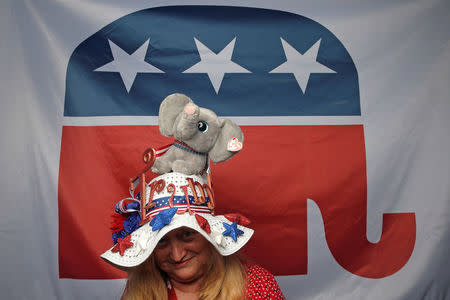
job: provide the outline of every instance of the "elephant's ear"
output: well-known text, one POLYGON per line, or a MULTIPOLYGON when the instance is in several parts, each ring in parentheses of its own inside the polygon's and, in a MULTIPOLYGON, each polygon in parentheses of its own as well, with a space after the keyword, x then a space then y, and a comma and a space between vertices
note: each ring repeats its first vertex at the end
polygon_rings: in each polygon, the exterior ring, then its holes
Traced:
POLYGON ((173 135, 174 123, 177 117, 183 110, 185 105, 194 102, 190 98, 183 94, 172 94, 166 97, 163 101, 160 106, 159 113, 159 128, 162 135, 169 137, 173 135))
POLYGON ((209 152, 209 156, 214 163, 217 163, 225 161, 231 158, 235 154, 241 150, 242 148, 244 137, 240 127, 229 119, 222 119, 221 124, 222 128, 213 147, 209 152))

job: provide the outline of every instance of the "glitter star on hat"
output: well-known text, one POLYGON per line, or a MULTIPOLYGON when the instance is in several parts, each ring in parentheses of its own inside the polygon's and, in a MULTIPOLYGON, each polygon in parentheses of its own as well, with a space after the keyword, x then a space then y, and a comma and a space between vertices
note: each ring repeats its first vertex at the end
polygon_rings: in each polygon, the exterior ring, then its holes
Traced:
POLYGON ((237 228, 237 223, 235 222, 234 221, 231 225, 226 223, 223 223, 223 227, 224 226, 226 230, 222 233, 225 236, 230 236, 236 243, 237 239, 237 236, 242 235, 244 232, 241 230, 237 228))
POLYGON ((159 213, 151 220, 150 225, 152 227, 152 231, 155 231, 160 229, 169 224, 176 213, 178 209, 179 208, 173 207, 172 208, 162 211, 159 213))

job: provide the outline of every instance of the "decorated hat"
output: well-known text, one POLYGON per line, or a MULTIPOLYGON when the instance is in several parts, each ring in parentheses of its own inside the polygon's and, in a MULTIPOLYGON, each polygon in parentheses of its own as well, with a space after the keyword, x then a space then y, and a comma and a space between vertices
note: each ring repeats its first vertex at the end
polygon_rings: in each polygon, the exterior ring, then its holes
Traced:
POLYGON ((246 244, 253 234, 253 230, 246 227, 251 221, 239 214, 215 215, 214 194, 210 182, 203 177, 172 172, 157 176, 147 184, 144 183, 141 197, 132 197, 121 200, 116 205, 111 228, 114 246, 100 256, 105 260, 119 267, 134 267, 144 262, 152 253, 159 240, 168 232, 181 227, 188 227, 198 232, 214 246, 221 255, 225 256, 233 254, 246 244))

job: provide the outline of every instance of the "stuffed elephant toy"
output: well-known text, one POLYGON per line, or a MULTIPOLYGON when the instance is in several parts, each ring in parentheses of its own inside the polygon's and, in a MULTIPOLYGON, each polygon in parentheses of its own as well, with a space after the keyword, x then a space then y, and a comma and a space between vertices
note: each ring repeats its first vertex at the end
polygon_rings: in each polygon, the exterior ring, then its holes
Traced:
POLYGON ((215 113, 208 109, 197 106, 190 98, 182 94, 172 94, 165 98, 160 106, 159 115, 159 128, 162 135, 169 137, 174 136, 175 140, 174 144, 170 146, 166 153, 156 159, 152 167, 152 171, 158 174, 162 174, 170 172, 179 172, 188 175, 203 175, 208 166, 209 158, 215 163, 223 162, 231 158, 235 154, 242 149, 243 141, 243 134, 239 126, 228 119, 219 119, 215 113))

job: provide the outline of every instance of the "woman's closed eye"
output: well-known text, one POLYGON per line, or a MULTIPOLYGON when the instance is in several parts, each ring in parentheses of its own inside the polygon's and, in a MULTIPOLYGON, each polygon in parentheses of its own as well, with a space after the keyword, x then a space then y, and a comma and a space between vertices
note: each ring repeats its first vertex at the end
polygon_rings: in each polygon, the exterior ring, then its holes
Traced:
POLYGON ((159 248, 163 248, 167 246, 168 244, 168 239, 163 237, 164 238, 162 238, 158 241, 157 246, 159 248))
POLYGON ((180 237, 183 241, 187 241, 187 242, 191 241, 196 238, 197 232, 193 231, 185 230, 187 231, 183 231, 180 237))

